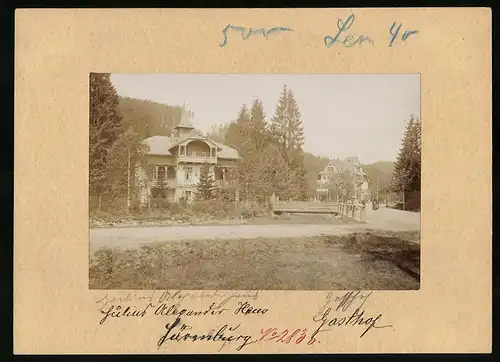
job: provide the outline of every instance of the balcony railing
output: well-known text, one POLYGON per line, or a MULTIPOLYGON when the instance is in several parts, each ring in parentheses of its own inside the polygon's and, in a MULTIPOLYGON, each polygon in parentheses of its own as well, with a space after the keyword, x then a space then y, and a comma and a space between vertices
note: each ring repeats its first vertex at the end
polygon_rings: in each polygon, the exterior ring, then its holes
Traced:
POLYGON ((213 156, 203 156, 181 155, 179 156, 178 157, 178 162, 189 163, 215 164, 217 161, 217 157, 213 156))

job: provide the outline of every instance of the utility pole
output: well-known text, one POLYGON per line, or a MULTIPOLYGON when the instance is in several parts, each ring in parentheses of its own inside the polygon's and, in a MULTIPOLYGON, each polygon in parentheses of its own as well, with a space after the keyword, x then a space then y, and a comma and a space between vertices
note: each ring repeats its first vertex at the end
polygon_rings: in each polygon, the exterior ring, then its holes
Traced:
POLYGON ((406 209, 405 204, 405 192, 404 187, 402 191, 403 193, 403 211, 407 210, 406 209))
POLYGON ((379 172, 380 172, 377 168, 377 182, 376 197, 378 203, 379 197, 379 172))

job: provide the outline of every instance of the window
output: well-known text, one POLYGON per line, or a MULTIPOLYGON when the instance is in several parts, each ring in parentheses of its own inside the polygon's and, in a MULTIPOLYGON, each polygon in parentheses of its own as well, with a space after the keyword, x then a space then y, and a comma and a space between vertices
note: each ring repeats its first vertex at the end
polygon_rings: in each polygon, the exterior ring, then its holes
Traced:
POLYGON ((166 170, 165 172, 165 167, 163 166, 159 166, 157 172, 157 179, 160 180, 164 180, 165 178, 166 170))
POLYGON ((186 191, 186 197, 187 199, 191 199, 192 197, 192 192, 190 191, 186 191))
POLYGON ((201 152, 201 156, 205 157, 206 156, 206 152, 201 152))
POLYGON ((187 180, 191 180, 192 178, 192 168, 185 168, 185 179, 187 180))
POLYGON ((157 168, 155 167, 153 167, 152 172, 152 179, 155 180, 157 179, 157 168))
POLYGON ((191 156, 197 156, 197 155, 196 151, 191 151, 191 156))
POLYGON ((170 166, 167 170, 167 178, 170 179, 175 179, 176 177, 176 172, 175 168, 171 167, 170 166))

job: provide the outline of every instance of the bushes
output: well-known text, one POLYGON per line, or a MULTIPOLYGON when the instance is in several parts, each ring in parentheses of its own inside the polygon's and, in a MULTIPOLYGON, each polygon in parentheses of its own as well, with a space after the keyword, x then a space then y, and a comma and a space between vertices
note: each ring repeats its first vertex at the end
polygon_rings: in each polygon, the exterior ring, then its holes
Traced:
MULTIPOLYGON (((407 192, 405 195, 405 201, 404 210, 407 211, 420 212, 421 204, 421 196, 420 191, 415 191, 411 192, 407 192)), ((404 202, 400 201, 391 207, 394 209, 403 210, 403 203, 404 202)))
POLYGON ((151 200, 151 212, 146 208, 141 211, 146 215, 159 217, 163 216, 169 218, 173 216, 180 217, 189 217, 194 216, 198 218, 227 219, 241 218, 248 219, 269 214, 269 209, 257 203, 231 202, 220 200, 206 200, 195 201, 188 204, 180 202, 170 202, 164 199, 151 200))
POLYGON ((406 196, 406 201, 405 199, 406 204, 405 207, 407 211, 411 211, 418 212, 420 211, 421 197, 419 196, 421 196, 419 191, 415 191, 413 192, 408 192, 406 196))
POLYGON ((207 201, 197 201, 190 205, 190 208, 194 214, 199 216, 210 215, 216 218, 238 218, 242 217, 246 219, 264 215, 269 212, 266 208, 256 203, 245 203, 225 202, 221 200, 209 200, 207 201))

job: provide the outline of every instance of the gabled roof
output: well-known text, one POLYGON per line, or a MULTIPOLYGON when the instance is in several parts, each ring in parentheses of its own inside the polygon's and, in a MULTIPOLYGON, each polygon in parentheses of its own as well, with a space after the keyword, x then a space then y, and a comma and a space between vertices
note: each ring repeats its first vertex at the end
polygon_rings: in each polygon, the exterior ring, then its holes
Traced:
POLYGON ((172 155, 169 151, 170 147, 173 143, 171 138, 166 136, 153 136, 142 141, 142 143, 149 146, 149 154, 158 155, 172 155))
POLYGON ((337 159, 331 159, 327 166, 325 166, 324 170, 317 174, 320 174, 318 175, 326 174, 328 173, 327 169, 330 167, 335 167, 340 170, 338 171, 352 170, 354 165, 360 164, 359 163, 359 161, 357 157, 348 157, 343 160, 337 159))
MULTIPOLYGON (((177 141, 170 137, 164 136, 153 136, 142 141, 142 143, 149 146, 149 154, 154 155, 166 156, 171 155, 170 149, 177 144, 177 141)), ((204 138, 215 145, 218 149, 217 157, 225 159, 238 159, 239 157, 237 150, 225 145, 207 138, 204 138)), ((193 136, 189 138, 193 138, 200 137, 202 136, 193 136)))
POLYGON ((220 143, 212 140, 212 142, 216 144, 221 150, 222 151, 218 151, 217 156, 218 158, 231 159, 238 159, 240 158, 237 150, 235 149, 220 143))

